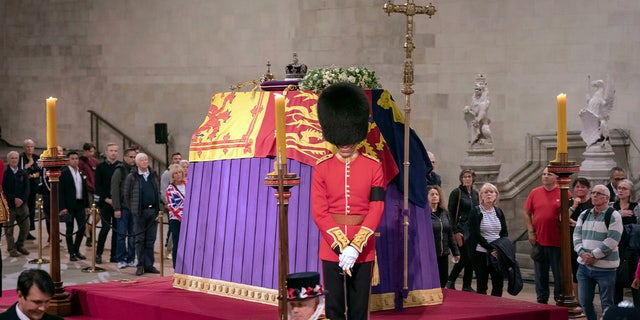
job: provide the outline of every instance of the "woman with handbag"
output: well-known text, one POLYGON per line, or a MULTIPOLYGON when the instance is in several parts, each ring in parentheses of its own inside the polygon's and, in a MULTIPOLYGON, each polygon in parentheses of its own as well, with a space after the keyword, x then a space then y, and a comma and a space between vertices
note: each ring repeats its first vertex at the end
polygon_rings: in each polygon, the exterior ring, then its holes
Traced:
POLYGON ((479 196, 477 191, 473 189, 473 185, 475 178, 475 173, 470 169, 463 169, 459 175, 460 185, 450 193, 448 209, 452 222, 456 244, 458 245, 461 256, 459 262, 454 265, 449 275, 446 288, 455 290, 455 282, 462 270, 464 269, 462 290, 473 292, 471 285, 473 274, 473 269, 464 240, 467 235, 466 226, 469 214, 475 206, 479 205, 479 196))
MULTIPOLYGON (((618 268, 614 296, 614 303, 617 304, 623 300, 623 294, 624 288, 629 288, 633 279, 638 261, 638 254, 629 248, 629 241, 628 226, 634 224, 638 224, 638 212, 640 209, 637 202, 635 202, 632 195, 633 189, 633 183, 627 179, 618 182, 617 190, 618 192, 618 199, 613 204, 613 208, 619 212, 622 218, 624 228, 623 234, 618 246, 620 257, 620 264, 618 268)), ((634 305, 640 306, 640 291, 632 288, 632 294, 634 305)))

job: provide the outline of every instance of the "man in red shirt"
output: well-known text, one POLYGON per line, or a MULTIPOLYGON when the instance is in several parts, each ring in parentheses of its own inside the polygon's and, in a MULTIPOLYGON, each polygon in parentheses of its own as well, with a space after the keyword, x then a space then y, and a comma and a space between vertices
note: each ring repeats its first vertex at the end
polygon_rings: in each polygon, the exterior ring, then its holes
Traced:
POLYGON ((327 87, 318 98, 318 115, 324 138, 338 148, 338 152, 327 156, 319 160, 314 169, 312 180, 312 216, 322 235, 319 253, 322 264, 325 288, 330 294, 326 300, 326 314, 329 319, 367 319, 372 272, 375 254, 374 232, 380 223, 384 207, 385 188, 381 163, 377 160, 357 151, 357 146, 367 136, 369 113, 369 101, 361 88, 350 84, 340 83, 327 87))
POLYGON ((551 269, 554 279, 554 298, 556 302, 560 295, 561 267, 560 257, 561 235, 559 215, 560 211, 560 189, 557 183, 557 176, 549 171, 545 168, 542 174, 542 185, 533 189, 530 193, 526 201, 524 208, 525 212, 524 219, 528 233, 528 240, 533 245, 537 243, 541 246, 542 258, 535 261, 535 282, 537 301, 539 303, 547 304, 550 295, 549 290, 549 269, 551 269))

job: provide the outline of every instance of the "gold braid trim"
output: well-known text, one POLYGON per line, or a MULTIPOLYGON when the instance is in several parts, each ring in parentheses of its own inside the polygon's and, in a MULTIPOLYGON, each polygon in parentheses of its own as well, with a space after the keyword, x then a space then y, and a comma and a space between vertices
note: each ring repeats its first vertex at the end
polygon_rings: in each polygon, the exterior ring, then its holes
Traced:
POLYGON ((339 227, 335 227, 326 231, 328 232, 327 233, 333 237, 334 241, 331 245, 331 248, 334 249, 339 246, 341 253, 349 244, 349 240, 339 227))
MULTIPOLYGON (((421 306, 443 304, 443 294, 441 288, 435 288, 433 289, 414 290, 409 292, 407 298, 403 300, 403 307, 407 308, 410 307, 416 307, 421 306)), ((395 308, 395 293, 371 294, 370 299, 369 309, 371 312, 385 310, 391 310, 395 308)))
POLYGON ((173 274, 173 287, 190 291, 198 292, 243 300, 253 302, 277 306, 278 304, 278 290, 267 288, 254 286, 214 279, 193 276, 181 274, 173 274))
POLYGON ((362 226, 359 231, 355 235, 353 239, 350 244, 352 246, 361 254, 363 250, 366 245, 367 241, 370 236, 374 234, 374 231, 364 226, 362 226))

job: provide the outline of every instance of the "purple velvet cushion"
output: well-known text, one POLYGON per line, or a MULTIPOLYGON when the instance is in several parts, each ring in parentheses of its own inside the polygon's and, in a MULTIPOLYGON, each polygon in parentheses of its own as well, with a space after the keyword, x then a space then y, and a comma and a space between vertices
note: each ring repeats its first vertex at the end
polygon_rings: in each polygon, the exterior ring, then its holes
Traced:
POLYGON ((287 86, 292 85, 298 85, 299 80, 275 80, 271 81, 268 81, 262 82, 260 86, 263 91, 283 91, 287 86))

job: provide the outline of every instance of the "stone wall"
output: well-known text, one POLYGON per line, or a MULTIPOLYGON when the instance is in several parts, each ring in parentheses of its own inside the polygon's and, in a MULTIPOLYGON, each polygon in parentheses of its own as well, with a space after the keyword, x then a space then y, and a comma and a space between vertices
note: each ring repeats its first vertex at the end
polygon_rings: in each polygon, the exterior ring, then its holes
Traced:
MULTIPOLYGON (((401 89, 405 19, 401 14, 386 15, 382 10, 383 0, 261 0, 216 1, 132 0, 91 1, 87 0, 6 0, 0 3, 0 124, 3 139, 18 145, 26 137, 33 137, 40 148, 45 144, 43 100, 51 95, 59 98, 59 142, 68 147, 78 147, 89 138, 89 110, 93 110, 138 140, 148 141, 151 151, 162 158, 164 146, 154 144, 153 122, 167 122, 172 141, 171 148, 186 153, 191 134, 203 119, 213 92, 225 91, 233 84, 259 78, 265 71, 266 62, 271 60, 273 73, 280 79, 293 51, 310 67, 360 65, 374 69, 402 107, 401 89)), ((526 163, 527 135, 556 131, 555 96, 562 91, 568 94, 569 130, 581 130, 577 112, 586 105, 587 77, 604 78, 608 73, 615 79, 617 94, 610 126, 627 130, 633 140, 638 140, 640 69, 640 2, 636 0, 597 1, 593 0, 536 1, 520 0, 449 0, 433 2, 438 10, 435 17, 415 16, 415 93, 411 97, 413 126, 431 151, 436 154, 446 193, 456 186, 459 169, 467 147, 462 108, 471 101, 476 73, 486 74, 490 92, 492 129, 496 158, 503 163, 499 180, 506 182, 526 163)), ((632 148, 625 157, 634 176, 640 166, 638 151, 632 148)), ((420 6, 429 2, 416 0, 420 6)))

